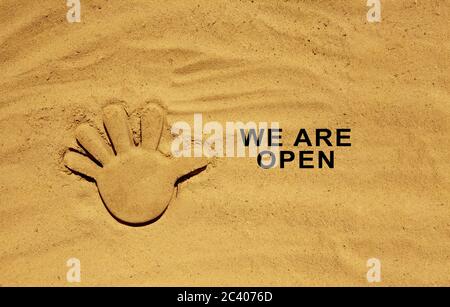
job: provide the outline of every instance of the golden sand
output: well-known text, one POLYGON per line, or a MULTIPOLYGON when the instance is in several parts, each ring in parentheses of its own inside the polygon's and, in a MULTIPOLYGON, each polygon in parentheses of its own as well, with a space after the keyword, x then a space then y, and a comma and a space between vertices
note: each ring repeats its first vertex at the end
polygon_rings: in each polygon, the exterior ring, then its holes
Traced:
MULTIPOLYGON (((66 260, 73 257, 81 261, 81 285, 366 285, 367 259, 376 258, 382 262, 382 285, 450 285, 450 164, 450 106, 450 1, 384 0, 381 23, 368 23, 366 1, 218 1, 82 0, 81 23, 67 23, 65 1, 36 1, 0 0, 0 208, 0 285, 68 285, 66 260), (154 201, 163 207, 146 216, 125 216, 138 221, 149 219, 168 206, 159 221, 137 228, 119 222, 108 213, 95 183, 68 171, 63 160, 68 148, 77 148, 76 129, 85 123, 103 133, 103 108, 115 103, 125 106, 131 131, 136 134, 136 117, 144 104, 161 100, 167 108, 167 122, 192 121, 193 113, 201 113, 205 121, 277 121, 283 129, 283 138, 294 140, 299 128, 352 128, 352 148, 337 149, 335 169, 300 169, 294 164, 282 169, 262 170, 252 158, 218 158, 202 172, 169 189, 173 198, 154 201)), ((124 191, 153 199, 154 192, 126 183, 124 191)), ((148 185, 159 189, 175 179, 164 172, 169 178, 148 185)), ((110 203, 123 204, 120 193, 112 191, 110 203)), ((114 175, 117 184, 123 180, 114 175)))

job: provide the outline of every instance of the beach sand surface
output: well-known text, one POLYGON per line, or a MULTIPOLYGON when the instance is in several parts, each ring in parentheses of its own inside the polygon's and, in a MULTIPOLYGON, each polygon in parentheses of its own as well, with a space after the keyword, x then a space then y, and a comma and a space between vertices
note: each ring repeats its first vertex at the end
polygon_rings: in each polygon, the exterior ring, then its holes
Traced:
POLYGON ((312 285, 367 285, 367 260, 374 257, 382 261, 382 285, 450 285, 450 119, 450 1, 382 0, 382 23, 368 23, 366 1, 222 1, 82 0, 81 23, 67 23, 65 1, 48 0, 38 1, 0 0, 0 264, 0 285, 68 285, 66 260, 77 257, 81 262, 81 285, 289 286, 312 285), (165 214, 155 223, 142 227, 130 227, 115 220, 106 209, 94 183, 72 173, 62 163, 67 147, 78 148, 73 134, 80 123, 88 123, 102 130, 102 107, 116 101, 124 105, 130 116, 147 102, 158 100, 167 105, 169 123, 193 120, 194 113, 201 113, 204 121, 279 122, 283 132, 284 149, 298 151, 292 144, 300 128, 351 128, 351 147, 336 148, 335 169, 299 169, 295 161, 284 169, 263 170, 257 166, 255 158, 217 158, 203 172, 181 183, 165 214))

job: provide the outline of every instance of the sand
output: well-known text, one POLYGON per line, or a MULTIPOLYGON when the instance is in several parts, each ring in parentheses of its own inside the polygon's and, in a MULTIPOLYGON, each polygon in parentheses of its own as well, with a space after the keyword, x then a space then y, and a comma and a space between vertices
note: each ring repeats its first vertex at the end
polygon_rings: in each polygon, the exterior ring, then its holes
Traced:
MULTIPOLYGON (((0 93, 0 285, 336 285, 366 285, 367 259, 378 258, 382 265, 382 285, 450 285, 449 123, 450 107, 450 1, 383 1, 382 23, 367 23, 365 1, 152 1, 146 0, 82 1, 81 23, 67 23, 65 1, 0 1, 0 62, 2 75, 0 93), (283 169, 259 169, 254 158, 216 158, 204 171, 184 180, 174 190, 165 212, 156 222, 137 228, 117 221, 107 209, 94 182, 71 172, 62 161, 69 148, 80 149, 75 133, 81 124, 103 128, 103 107, 118 103, 126 108, 130 127, 143 105, 159 100, 167 107, 167 122, 192 121, 194 113, 201 113, 205 121, 278 121, 283 129, 283 138, 293 139, 300 128, 352 128, 352 147, 337 149, 335 169, 300 169, 293 164, 283 169), (81 264, 81 283, 67 283, 67 259, 78 258, 81 264)), ((152 191, 126 184, 139 197, 153 197, 152 191)))

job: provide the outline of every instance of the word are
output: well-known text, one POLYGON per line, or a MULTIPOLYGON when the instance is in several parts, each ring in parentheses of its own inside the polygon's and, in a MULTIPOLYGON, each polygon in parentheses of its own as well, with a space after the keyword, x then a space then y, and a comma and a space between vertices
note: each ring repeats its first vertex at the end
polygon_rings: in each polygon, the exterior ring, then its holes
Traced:
POLYGON ((79 259, 77 258, 71 258, 67 260, 66 264, 69 269, 67 272, 66 276, 67 282, 72 283, 77 283, 81 282, 81 264, 79 259))
POLYGON ((369 8, 368 12, 367 13, 367 21, 370 23, 377 23, 381 22, 381 1, 379 0, 367 0, 367 5, 369 8))

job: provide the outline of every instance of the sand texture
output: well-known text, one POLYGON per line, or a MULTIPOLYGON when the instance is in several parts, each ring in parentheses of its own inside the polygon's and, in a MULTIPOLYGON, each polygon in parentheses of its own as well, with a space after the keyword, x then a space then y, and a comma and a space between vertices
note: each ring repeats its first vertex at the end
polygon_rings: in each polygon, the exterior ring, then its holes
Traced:
MULTIPOLYGON (((50 0, 36 1, 0 0, 0 285, 68 285, 66 260, 74 256, 81 261, 82 285, 281 285, 366 285, 367 259, 374 257, 382 262, 382 285, 450 285, 450 0, 384 0, 381 23, 368 23, 366 1, 274 1, 222 1, 82 0, 81 23, 67 23, 65 1, 50 0), (285 140, 294 140, 299 128, 352 128, 352 148, 337 148, 335 169, 299 169, 294 162, 284 169, 262 170, 252 158, 216 158, 204 169, 172 186, 179 177, 207 164, 179 165, 155 148, 168 152, 168 124, 182 120, 192 123, 194 113, 202 113, 204 121, 280 122, 285 140), (92 179, 72 173, 65 164, 74 163, 79 172, 90 172, 97 164, 71 156, 82 146, 91 148, 91 155, 111 166, 106 174, 84 174, 99 178, 98 188, 92 179), (113 154, 141 142, 148 155, 134 149, 132 158, 113 154), (114 218, 141 224, 164 213, 156 222, 135 228, 114 218), (156 172, 146 173, 146 163, 158 166, 156 172), (104 126, 116 143, 109 146, 104 126), (137 204, 136 210, 130 212, 126 202, 137 204), (154 206, 148 211, 144 204, 149 198, 154 206), (151 120, 144 114, 152 107, 151 120), (145 129, 159 132, 146 134, 145 129)), ((296 149, 287 141, 285 149, 296 149)))

